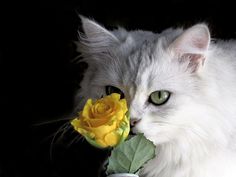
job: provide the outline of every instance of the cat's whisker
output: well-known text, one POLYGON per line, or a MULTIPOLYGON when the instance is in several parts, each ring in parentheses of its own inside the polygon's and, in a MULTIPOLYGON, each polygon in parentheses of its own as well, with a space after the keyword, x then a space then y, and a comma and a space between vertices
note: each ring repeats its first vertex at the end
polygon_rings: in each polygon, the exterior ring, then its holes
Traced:
POLYGON ((40 141, 40 143, 43 143, 48 140, 52 138, 55 134, 55 132, 47 136, 40 141))
POLYGON ((76 136, 76 137, 72 139, 70 143, 68 143, 67 147, 69 147, 74 143, 79 142, 83 137, 83 136, 79 134, 77 135, 76 136))
POLYGON ((153 121, 153 124, 158 124, 160 127, 160 125, 163 126, 169 126, 176 127, 184 129, 188 129, 188 127, 184 125, 174 124, 169 122, 159 121, 153 121))
POLYGON ((42 122, 33 124, 32 126, 39 126, 46 125, 59 122, 64 121, 73 120, 70 118, 62 118, 64 119, 59 119, 47 121, 42 122))
POLYGON ((157 124, 159 125, 157 126, 164 126, 162 125, 167 126, 169 126, 176 127, 180 129, 185 129, 183 130, 188 131, 194 134, 198 137, 203 140, 203 139, 207 139, 207 134, 201 131, 199 131, 195 128, 192 128, 191 126, 191 128, 185 125, 182 125, 178 124, 178 125, 168 122, 160 121, 155 121, 152 123, 157 124))
POLYGON ((80 141, 82 141, 83 142, 85 138, 81 135, 81 136, 78 137, 76 141, 76 143, 80 141))
MULTIPOLYGON (((41 142, 42 143, 55 136, 55 132, 45 137, 41 142)), ((68 129, 70 128, 69 126, 68 129)), ((64 124, 63 123, 63 125, 64 125, 64 124)), ((60 139, 60 138, 59 137, 59 139, 60 139)))
POLYGON ((61 141, 59 140, 63 139, 64 135, 71 129, 71 125, 69 124, 67 124, 62 130, 62 132, 60 136, 57 141, 61 141))
MULTIPOLYGON (((55 141, 58 134, 62 131, 64 132, 66 127, 68 127, 69 122, 64 123, 61 127, 60 125, 59 129, 54 133, 54 135, 50 144, 50 158, 52 161, 52 156, 53 146, 55 141)), ((62 138, 61 135, 59 139, 62 138)), ((57 140, 58 142, 58 139, 57 140)))

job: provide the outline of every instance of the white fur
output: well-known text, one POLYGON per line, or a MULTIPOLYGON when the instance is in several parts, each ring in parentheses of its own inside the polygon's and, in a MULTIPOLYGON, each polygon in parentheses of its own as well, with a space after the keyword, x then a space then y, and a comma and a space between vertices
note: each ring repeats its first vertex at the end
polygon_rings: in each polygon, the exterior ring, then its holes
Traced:
POLYGON ((131 118, 141 118, 133 130, 137 132, 143 132, 145 136, 154 142, 156 146, 156 158, 149 162, 142 170, 140 176, 151 177, 236 177, 236 54, 236 41, 225 41, 210 42, 210 35, 207 26, 203 24, 196 25, 186 30, 180 29, 169 29, 159 34, 145 31, 126 31, 123 27, 113 31, 109 31, 95 22, 82 17, 83 28, 85 33, 78 44, 78 50, 89 65, 77 96, 76 105, 79 111, 87 98, 99 98, 105 94, 105 85, 112 85, 122 89, 130 106, 131 118), (150 94, 154 91, 164 89, 172 93, 168 102, 161 106, 155 106, 147 101, 150 94))

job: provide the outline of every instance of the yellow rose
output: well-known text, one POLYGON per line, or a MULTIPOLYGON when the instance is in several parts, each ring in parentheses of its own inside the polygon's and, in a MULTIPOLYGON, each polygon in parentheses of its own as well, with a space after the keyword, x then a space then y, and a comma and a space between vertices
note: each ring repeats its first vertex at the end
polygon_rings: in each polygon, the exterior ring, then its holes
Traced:
POLYGON ((112 94, 98 100, 94 101, 92 99, 88 99, 85 105, 83 110, 79 113, 79 117, 71 121, 71 124, 74 128, 78 132, 85 137, 88 142, 97 147, 103 148, 108 147, 112 147, 117 145, 126 139, 129 133, 130 129, 129 121, 129 117, 127 114, 128 109, 127 108, 127 104, 125 99, 120 99, 120 95, 116 93, 112 94))

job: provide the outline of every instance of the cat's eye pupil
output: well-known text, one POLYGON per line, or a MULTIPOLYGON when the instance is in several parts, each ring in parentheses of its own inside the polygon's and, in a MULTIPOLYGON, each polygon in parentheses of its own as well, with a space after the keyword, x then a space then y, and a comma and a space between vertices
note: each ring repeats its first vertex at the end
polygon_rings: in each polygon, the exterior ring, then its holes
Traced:
POLYGON ((153 104, 158 106, 161 105, 165 104, 169 99, 170 95, 170 92, 165 90, 157 90, 159 91, 152 92, 149 97, 149 102, 153 104))
POLYGON ((108 95, 109 95, 113 93, 117 93, 121 95, 121 99, 125 98, 124 97, 124 93, 118 88, 113 86, 106 86, 105 88, 107 96, 108 95))

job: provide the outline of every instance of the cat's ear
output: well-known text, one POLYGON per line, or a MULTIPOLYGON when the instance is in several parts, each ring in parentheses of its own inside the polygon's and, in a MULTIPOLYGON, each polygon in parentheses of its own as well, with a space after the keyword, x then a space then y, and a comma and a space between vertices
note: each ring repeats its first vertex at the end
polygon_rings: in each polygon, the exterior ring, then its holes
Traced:
POLYGON ((90 43, 92 43, 92 46, 105 47, 113 46, 119 42, 119 41, 115 35, 114 35, 109 31, 94 21, 89 19, 85 17, 80 15, 80 17, 82 25, 83 30, 85 34, 86 40, 90 43))
POLYGON ((183 61, 189 62, 188 68, 190 68, 193 72, 197 71, 200 66, 203 66, 206 56, 210 42, 210 35, 208 27, 204 24, 198 24, 184 31, 180 36, 176 38, 169 48, 170 48, 171 52, 173 52, 174 56, 177 57, 180 61, 185 62, 183 61))

